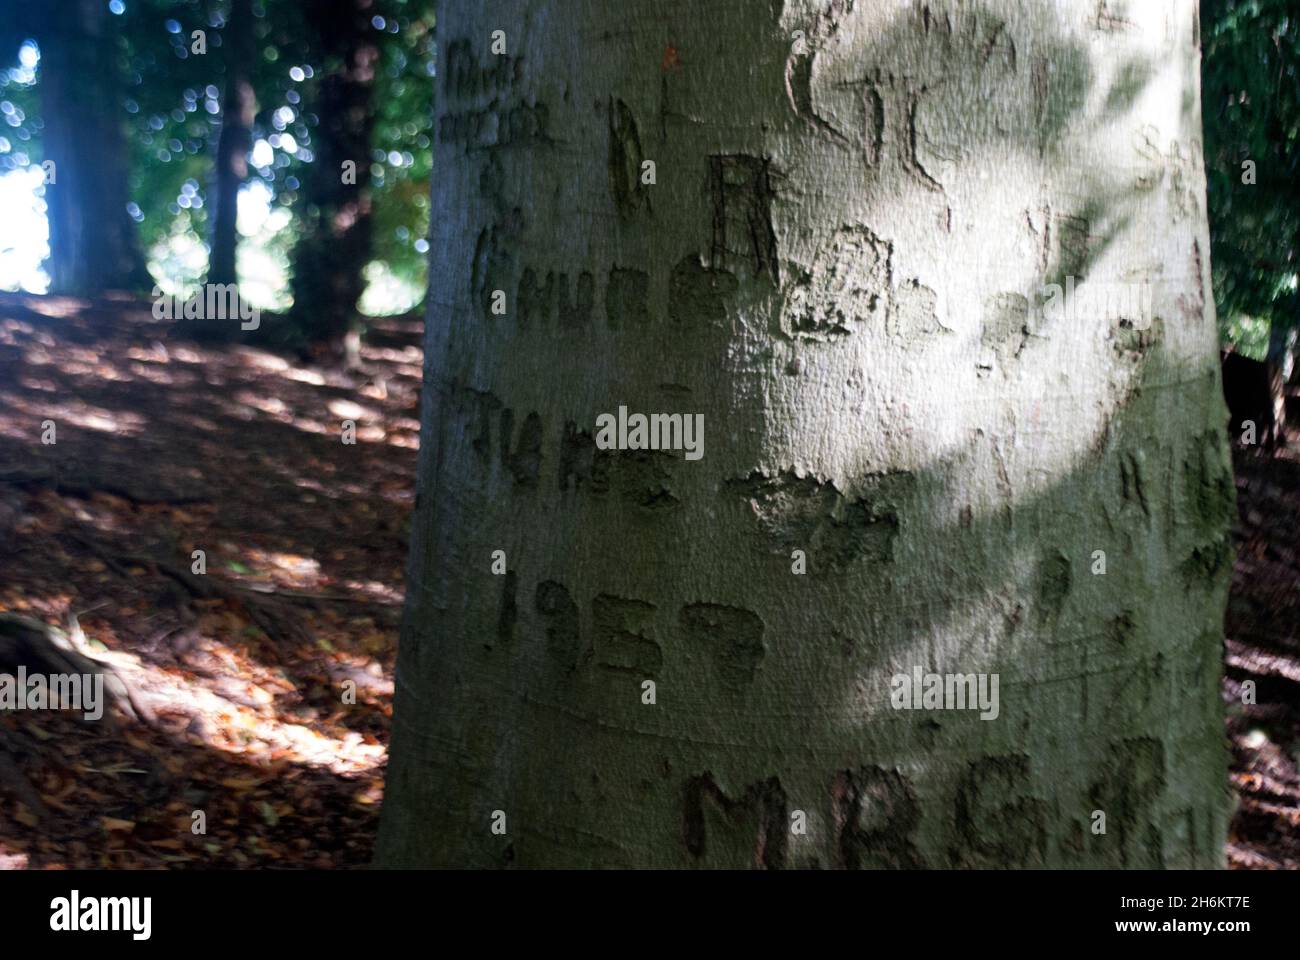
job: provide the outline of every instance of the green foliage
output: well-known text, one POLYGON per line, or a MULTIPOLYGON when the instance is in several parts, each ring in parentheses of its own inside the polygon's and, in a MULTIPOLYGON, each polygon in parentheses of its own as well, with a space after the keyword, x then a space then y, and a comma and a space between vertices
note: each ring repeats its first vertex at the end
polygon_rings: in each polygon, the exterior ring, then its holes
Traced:
POLYGON ((125 80, 123 107, 128 133, 132 214, 139 224, 141 245, 146 251, 176 231, 192 230, 202 237, 207 227, 206 188, 220 125, 219 99, 220 73, 219 37, 214 37, 207 56, 192 56, 189 52, 191 30, 202 29, 214 35, 218 32, 198 0, 180 3, 157 0, 132 0, 119 18, 122 41, 120 69, 125 80))
POLYGON ((1296 290, 1298 232, 1300 228, 1300 193, 1296 186, 1298 141, 1300 136, 1300 15, 1293 0, 1204 0, 1202 5, 1204 38, 1202 92, 1214 284, 1222 336, 1250 354, 1262 355, 1270 324, 1293 326, 1300 320, 1296 290), (1245 162, 1254 162, 1256 184, 1243 183, 1245 162))
POLYGON ((24 67, 19 59, 20 41, 0 49, 0 173, 24 168, 32 164, 39 164, 42 159, 39 133, 43 126, 39 108, 39 97, 33 71, 24 67))
MULTIPOLYGON (((207 269, 201 245, 209 238, 213 162, 221 127, 221 105, 228 65, 222 33, 229 11, 229 0, 124 0, 110 19, 116 29, 115 56, 122 86, 122 117, 129 150, 131 214, 138 224, 142 249, 152 253, 154 268, 175 284, 196 283, 207 269), (207 53, 191 53, 192 30, 205 30, 207 53)), ((374 213, 373 260, 367 273, 411 289, 423 290, 429 204, 434 46, 432 0, 376 0, 371 26, 381 54, 372 103, 375 114, 370 173, 374 213)), ((251 140, 260 146, 250 160, 249 182, 261 181, 273 209, 289 210, 296 221, 304 172, 313 159, 313 134, 320 122, 313 109, 328 66, 313 46, 312 5, 290 0, 253 0, 255 58, 248 67, 257 105, 251 140)), ((41 163, 39 77, 23 71, 15 58, 27 25, 19 21, 0 28, 0 108, 0 172, 41 163)), ((283 286, 268 305, 284 306, 287 293, 286 269, 297 234, 293 220, 286 229, 241 239, 241 277, 247 265, 283 286)))
POLYGON ((427 236, 430 208, 432 105, 434 58, 434 18, 428 3, 399 1, 386 3, 389 23, 397 22, 398 28, 382 46, 383 56, 373 100, 376 113, 371 171, 374 200, 373 257, 384 263, 396 278, 412 287, 424 289, 427 260, 423 238, 427 236))

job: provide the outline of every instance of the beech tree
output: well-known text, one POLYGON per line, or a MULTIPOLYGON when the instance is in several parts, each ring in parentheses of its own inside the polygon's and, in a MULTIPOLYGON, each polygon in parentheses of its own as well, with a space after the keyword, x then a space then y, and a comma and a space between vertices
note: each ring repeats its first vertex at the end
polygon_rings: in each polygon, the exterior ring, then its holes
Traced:
POLYGON ((377 859, 384 865, 595 867, 1211 867, 1221 864, 1229 800, 1219 679, 1233 499, 1209 275, 1195 2, 875 2, 832 0, 583 3, 479 0, 442 4, 421 457, 389 774, 377 859), (702 457, 689 458, 666 415, 703 416, 702 457))

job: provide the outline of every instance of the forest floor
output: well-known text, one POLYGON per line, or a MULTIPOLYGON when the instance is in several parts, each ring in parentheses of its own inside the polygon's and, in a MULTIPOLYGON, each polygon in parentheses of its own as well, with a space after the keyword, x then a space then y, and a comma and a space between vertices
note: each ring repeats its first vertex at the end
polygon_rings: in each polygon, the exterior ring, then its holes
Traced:
POLYGON ((1238 498, 1237 555, 1225 626, 1225 676, 1223 685, 1233 757, 1231 779, 1238 801, 1229 836, 1228 863, 1235 868, 1300 869, 1300 449, 1294 444, 1272 456, 1254 449, 1234 449, 1238 498), (1255 684, 1252 704, 1244 686, 1248 680, 1255 684))
POLYGON ((86 721, 72 712, 0 712, 0 867, 355 867, 368 863, 377 830, 418 437, 419 323, 387 320, 363 355, 367 376, 353 376, 236 345, 214 348, 169 340, 166 327, 138 305, 0 296, 0 610, 62 625, 75 613, 96 657, 110 661, 157 715, 153 725, 86 721), (7 778, 25 776, 47 808, 42 817, 4 792, 7 778), (344 420, 356 422, 355 444, 342 442, 344 420), (55 444, 40 442, 47 419, 55 423, 55 444), (205 553, 206 575, 194 575, 196 549, 205 553))
MULTIPOLYGON (((370 860, 380 808, 418 436, 419 322, 408 318, 374 322, 358 375, 241 346, 212 347, 177 341, 137 303, 0 295, 0 611, 67 627, 76 615, 92 656, 110 663, 154 714, 153 723, 86 721, 71 711, 0 711, 0 868, 197 867, 359 867, 370 860), (344 420, 356 422, 356 444, 342 442, 344 420), (41 443, 46 421, 54 421, 56 443, 41 443), (201 549, 207 573, 193 572, 201 549)), ((1227 854, 1236 868, 1300 868, 1300 453, 1272 459, 1238 452, 1239 552, 1227 629, 1225 697, 1234 757, 1231 780, 1240 799, 1227 854), (1239 706, 1245 680, 1256 683, 1256 706, 1239 706)))

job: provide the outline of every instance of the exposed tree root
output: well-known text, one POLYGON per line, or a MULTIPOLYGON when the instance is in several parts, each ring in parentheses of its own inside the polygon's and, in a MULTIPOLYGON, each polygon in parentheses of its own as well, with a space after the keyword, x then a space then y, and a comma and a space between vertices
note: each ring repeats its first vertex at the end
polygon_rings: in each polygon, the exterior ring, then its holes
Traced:
POLYGON ((292 644, 311 639, 303 631, 300 618, 275 597, 280 595, 291 596, 314 603, 318 599, 344 600, 352 598, 334 597, 323 598, 305 594, 293 594, 277 589, 269 591, 226 582, 217 577, 192 573, 183 563, 173 563, 153 555, 117 552, 106 549, 90 537, 68 533, 68 537, 121 576, 130 578, 129 563, 152 568, 183 588, 187 595, 201 599, 219 599, 241 612, 269 638, 279 644, 292 644))
MULTIPOLYGON (((81 650, 80 627, 75 625, 70 633, 37 620, 12 613, 0 613, 0 673, 16 675, 20 666, 28 674, 57 674, 102 675, 109 702, 133 720, 150 725, 155 723, 154 714, 119 673, 110 665, 94 659, 81 650)), ((16 731, 6 728, 0 738, 0 787, 18 799, 38 818, 48 818, 50 814, 39 793, 15 761, 16 756, 40 756, 40 747, 16 731)), ((104 717, 112 722, 112 712, 105 711, 104 717)))
POLYGON ((96 674, 104 676, 104 688, 113 704, 133 720, 153 726, 155 716, 120 674, 110 665, 90 656, 81 648, 83 637, 75 622, 71 633, 28 617, 10 613, 0 613, 0 672, 13 674, 20 665, 30 674, 96 674))
POLYGON ((194 574, 180 565, 174 565, 156 558, 135 556, 130 559, 143 565, 150 565, 183 587, 194 596, 203 599, 220 599, 236 610, 241 612, 269 638, 278 644, 291 646, 306 639, 296 615, 284 609, 281 604, 254 590, 233 585, 211 576, 194 574))

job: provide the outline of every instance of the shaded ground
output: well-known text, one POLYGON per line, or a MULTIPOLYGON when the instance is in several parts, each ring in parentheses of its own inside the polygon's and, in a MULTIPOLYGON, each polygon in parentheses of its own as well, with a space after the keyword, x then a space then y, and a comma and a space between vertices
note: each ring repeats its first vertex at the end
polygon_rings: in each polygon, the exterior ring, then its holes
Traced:
POLYGON ((1300 452, 1293 447, 1272 458, 1257 451, 1235 450, 1239 516, 1236 540, 1238 552, 1226 623, 1224 696, 1228 706, 1233 753, 1232 782, 1239 799, 1227 849, 1230 867, 1300 869, 1300 507, 1300 452), (1254 703, 1243 703, 1246 682, 1254 682, 1254 703))
MULTIPOLYGON (((382 789, 408 517, 413 492, 421 359, 416 321, 385 321, 363 351, 366 374, 350 376, 244 347, 210 348, 176 340, 139 305, 0 295, 0 610, 64 625, 76 613, 96 657, 112 662, 158 716, 154 726, 84 721, 73 713, 0 711, 0 867, 358 867, 370 859, 382 789), (46 807, 43 817, 13 797, 26 784, 46 807), (207 574, 193 574, 194 550, 205 550, 207 574), (356 423, 356 444, 342 443, 343 421, 356 423), (41 443, 45 420, 56 424, 55 444, 41 443), (196 811, 206 818, 206 833, 194 832, 196 811)), ((1225 697, 1234 757, 1231 780, 1241 800, 1228 847, 1229 865, 1240 868, 1300 868, 1300 453, 1271 458, 1238 451, 1239 553, 1227 624, 1225 697), (1244 682, 1255 682, 1255 704, 1241 705, 1244 682)))
POLYGON ((420 365, 417 325, 391 322, 384 347, 364 351, 368 376, 351 378, 245 348, 210 349, 177 341, 141 307, 60 299, 0 296, 0 609, 63 625, 75 613, 97 656, 110 660, 157 713, 156 727, 87 721, 65 711, 0 713, 0 865, 42 867, 269 866, 352 866, 369 861, 381 794, 408 515, 413 492, 420 365), (49 809, 43 821, 4 791, 6 777, 25 776, 49 809), (356 444, 342 443, 343 420, 356 423, 356 444), (194 550, 206 552, 206 575, 194 575, 194 550), (55 444, 42 444, 43 421, 55 422, 55 444), (206 834, 194 833, 196 810, 206 817, 206 834), (350 680, 356 703, 344 702, 350 680))

